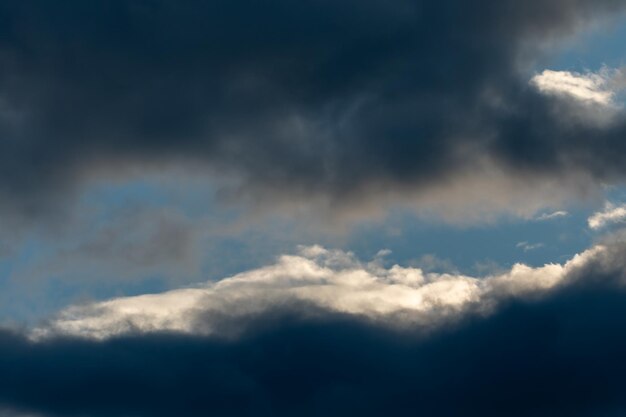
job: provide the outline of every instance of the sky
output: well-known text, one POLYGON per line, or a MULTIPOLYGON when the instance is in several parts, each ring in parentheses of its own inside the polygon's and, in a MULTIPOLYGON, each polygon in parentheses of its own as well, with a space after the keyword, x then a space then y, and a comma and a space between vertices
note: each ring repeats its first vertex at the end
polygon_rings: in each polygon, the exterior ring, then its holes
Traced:
POLYGON ((10 417, 313 416, 425 416, 612 417, 626 414, 623 355, 626 345, 626 0, 436 0, 191 0, 183 2, 170 0, 0 0, 0 415, 10 417))

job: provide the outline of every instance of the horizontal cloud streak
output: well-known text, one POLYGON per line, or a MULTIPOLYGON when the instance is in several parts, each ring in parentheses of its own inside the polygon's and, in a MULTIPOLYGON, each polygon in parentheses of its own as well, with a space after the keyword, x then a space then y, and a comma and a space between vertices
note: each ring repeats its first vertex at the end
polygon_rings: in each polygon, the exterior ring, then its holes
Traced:
POLYGON ((511 297, 523 297, 542 294, 567 280, 570 273, 598 255, 604 248, 599 246, 576 256, 565 265, 553 264, 538 268, 517 264, 508 272, 483 278, 474 278, 462 275, 427 273, 418 268, 407 268, 397 265, 385 269, 378 260, 367 263, 360 262, 350 253, 315 246, 302 248, 299 255, 282 255, 274 265, 242 273, 202 287, 177 290, 164 293, 115 299, 90 305, 71 307, 61 312, 58 318, 47 326, 34 330, 34 338, 59 335, 69 335, 100 339, 131 333, 161 332, 166 331, 231 337, 244 330, 248 318, 263 314, 277 306, 313 306, 316 310, 352 315, 403 327, 418 325, 427 328, 438 326, 470 312, 488 313, 501 302, 511 297))
POLYGON ((615 96, 618 90, 621 85, 615 85, 615 81, 624 77, 621 70, 612 71, 605 69, 599 73, 589 73, 585 74, 573 73, 566 71, 556 71, 546 70, 532 78, 531 83, 537 87, 540 91, 547 94, 564 95, 586 102, 612 107, 616 106, 615 100, 615 96))
POLYGON ((547 221, 569 216, 568 212, 563 210, 559 210, 551 213, 544 213, 534 219, 537 221, 547 221))

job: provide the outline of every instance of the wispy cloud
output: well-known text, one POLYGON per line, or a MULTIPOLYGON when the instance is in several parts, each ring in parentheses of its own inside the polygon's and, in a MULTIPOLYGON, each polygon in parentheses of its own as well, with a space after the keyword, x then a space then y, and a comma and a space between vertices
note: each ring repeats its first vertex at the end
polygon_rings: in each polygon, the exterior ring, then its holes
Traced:
POLYGON ((562 210, 558 211, 557 211, 550 213, 544 213, 535 218, 536 221, 547 221, 565 217, 569 216, 569 212, 562 210))
POLYGON ((590 72, 582 73, 566 71, 561 71, 545 70, 531 79, 531 84, 535 86, 542 93, 554 95, 567 96, 583 102, 591 103, 611 107, 617 107, 615 100, 616 93, 624 86, 622 80, 624 76, 621 69, 612 69, 604 68, 598 72, 590 72))
POLYGON ((544 247, 545 245, 542 243, 530 243, 526 241, 516 243, 516 247, 522 249, 526 252, 536 250, 544 247))

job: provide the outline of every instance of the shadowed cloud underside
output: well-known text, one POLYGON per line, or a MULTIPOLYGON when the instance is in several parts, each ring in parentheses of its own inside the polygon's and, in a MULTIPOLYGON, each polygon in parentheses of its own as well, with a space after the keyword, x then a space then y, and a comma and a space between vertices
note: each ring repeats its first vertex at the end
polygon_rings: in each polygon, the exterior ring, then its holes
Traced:
POLYGON ((601 75, 546 71, 533 77, 531 68, 560 41, 593 23, 622 11, 626 3, 618 0, 484 1, 478 5, 456 0, 341 1, 190 1, 65 1, 61 3, 9 0, 0 4, 0 187, 4 205, 34 213, 65 206, 69 189, 97 175, 171 164, 195 165, 233 183, 223 191, 228 198, 268 202, 322 201, 334 207, 359 207, 353 203, 388 204, 408 199, 433 200, 460 206, 475 193, 474 206, 481 200, 493 201, 495 210, 516 212, 525 199, 530 210, 605 184, 623 180, 625 116, 613 105, 614 93, 623 84, 620 70, 605 70, 601 75), (550 184, 548 192, 534 193, 539 183, 550 184), (589 110, 591 103, 605 108, 589 110), (511 192, 525 195, 513 199, 511 192))

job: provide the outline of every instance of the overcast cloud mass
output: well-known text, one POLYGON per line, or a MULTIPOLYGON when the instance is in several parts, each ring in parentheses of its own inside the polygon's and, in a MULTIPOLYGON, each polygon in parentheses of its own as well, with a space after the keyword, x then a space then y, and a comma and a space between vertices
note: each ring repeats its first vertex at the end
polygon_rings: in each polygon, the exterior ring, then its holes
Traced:
POLYGON ((626 414, 626 237, 626 63, 621 49, 626 39, 626 0, 186 0, 0 0, 0 417, 318 416, 615 417, 626 414), (592 44, 593 55, 580 46, 597 38, 599 30, 610 42, 592 44))
MULTIPOLYGON (((589 187, 623 178, 623 114, 603 124, 608 109, 592 109, 588 118, 579 116, 586 106, 610 106, 620 82, 613 82, 620 69, 585 75, 546 71, 533 78, 532 66, 555 45, 590 24, 622 12, 624 2, 617 0, 482 1, 479 5, 458 1, 306 1, 302 2, 206 1, 64 1, 60 3, 9 0, 1 3, 0 64, 1 189, 4 203, 36 211, 94 172, 117 170, 139 162, 161 164, 190 161, 220 176, 229 175, 239 187, 228 191, 239 198, 328 199, 340 205, 356 200, 378 199, 390 193, 416 194, 464 180, 481 179, 473 187, 478 193, 489 169, 511 179, 559 181, 552 189, 589 187)), ((499 199, 492 190, 481 198, 499 199)), ((504 184, 496 192, 511 193, 504 184)))

